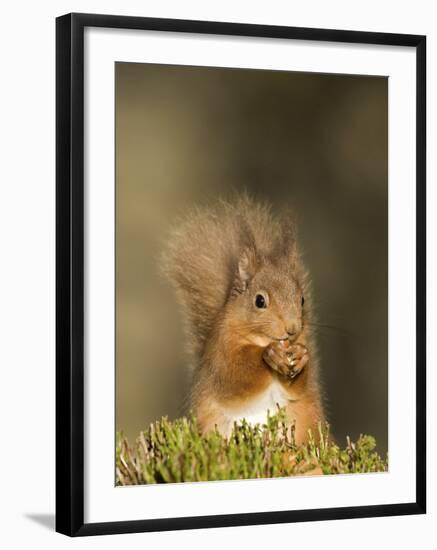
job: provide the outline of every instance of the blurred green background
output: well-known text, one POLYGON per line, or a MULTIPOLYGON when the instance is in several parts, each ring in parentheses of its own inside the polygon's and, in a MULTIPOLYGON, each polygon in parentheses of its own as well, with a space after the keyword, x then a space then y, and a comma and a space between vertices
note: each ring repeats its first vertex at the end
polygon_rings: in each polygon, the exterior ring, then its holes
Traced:
POLYGON ((342 445, 347 434, 355 438, 362 432, 376 436, 380 453, 387 451, 388 327, 388 193, 387 78, 376 77, 123 63, 116 63, 116 427, 133 441, 140 430, 163 415, 173 418, 183 414, 188 385, 181 318, 171 286, 160 275, 158 261, 170 226, 194 204, 203 204, 241 188, 278 206, 288 203, 297 214, 304 257, 313 279, 318 322, 328 326, 318 329, 318 342, 327 413, 336 437, 342 445))

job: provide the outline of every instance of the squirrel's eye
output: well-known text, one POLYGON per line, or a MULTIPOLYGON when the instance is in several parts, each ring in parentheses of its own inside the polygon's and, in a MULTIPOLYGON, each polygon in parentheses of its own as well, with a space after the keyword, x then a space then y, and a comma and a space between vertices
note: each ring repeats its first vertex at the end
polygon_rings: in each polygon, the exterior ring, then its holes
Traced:
POLYGON ((304 298, 302 295, 301 301, 301 305, 303 308, 304 304, 304 298))
POLYGON ((266 302, 265 298, 261 294, 257 294, 255 300, 255 304, 257 308, 266 308, 266 302))

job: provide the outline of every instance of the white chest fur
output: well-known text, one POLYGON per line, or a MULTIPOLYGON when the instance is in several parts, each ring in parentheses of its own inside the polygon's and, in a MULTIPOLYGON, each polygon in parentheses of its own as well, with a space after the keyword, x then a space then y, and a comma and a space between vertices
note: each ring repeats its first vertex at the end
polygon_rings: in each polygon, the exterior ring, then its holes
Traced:
POLYGON ((276 413, 278 407, 284 406, 290 399, 284 389, 279 382, 273 381, 265 391, 249 402, 245 404, 243 408, 239 409, 228 410, 225 414, 228 421, 228 432, 230 433, 235 421, 240 421, 244 418, 248 422, 253 425, 257 423, 262 424, 266 422, 268 410, 271 415, 276 413))

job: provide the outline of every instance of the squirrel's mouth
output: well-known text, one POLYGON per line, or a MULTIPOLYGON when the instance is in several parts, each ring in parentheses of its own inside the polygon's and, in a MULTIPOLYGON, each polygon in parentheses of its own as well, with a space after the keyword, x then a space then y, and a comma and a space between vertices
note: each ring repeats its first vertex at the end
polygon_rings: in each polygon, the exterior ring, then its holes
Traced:
POLYGON ((275 337, 271 336, 269 337, 276 341, 284 341, 289 339, 288 335, 280 337, 275 337))

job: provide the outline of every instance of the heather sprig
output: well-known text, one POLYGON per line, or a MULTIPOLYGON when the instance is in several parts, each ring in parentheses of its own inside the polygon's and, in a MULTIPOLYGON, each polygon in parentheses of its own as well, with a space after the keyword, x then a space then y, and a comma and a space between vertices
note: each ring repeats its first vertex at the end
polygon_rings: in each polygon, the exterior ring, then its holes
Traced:
POLYGON ((307 445, 297 446, 294 441, 294 431, 286 427, 284 410, 279 410, 277 414, 269 415, 264 425, 250 425, 245 420, 235 424, 232 434, 228 439, 216 431, 202 434, 194 417, 184 417, 170 422, 165 416, 140 434, 132 447, 122 433, 117 434, 116 463, 116 485, 146 484, 284 477, 302 475, 358 473, 387 471, 387 460, 382 458, 375 452, 376 442, 372 436, 362 434, 355 443, 348 438, 343 449, 331 439, 328 425, 319 425, 319 433, 310 435, 307 445))

